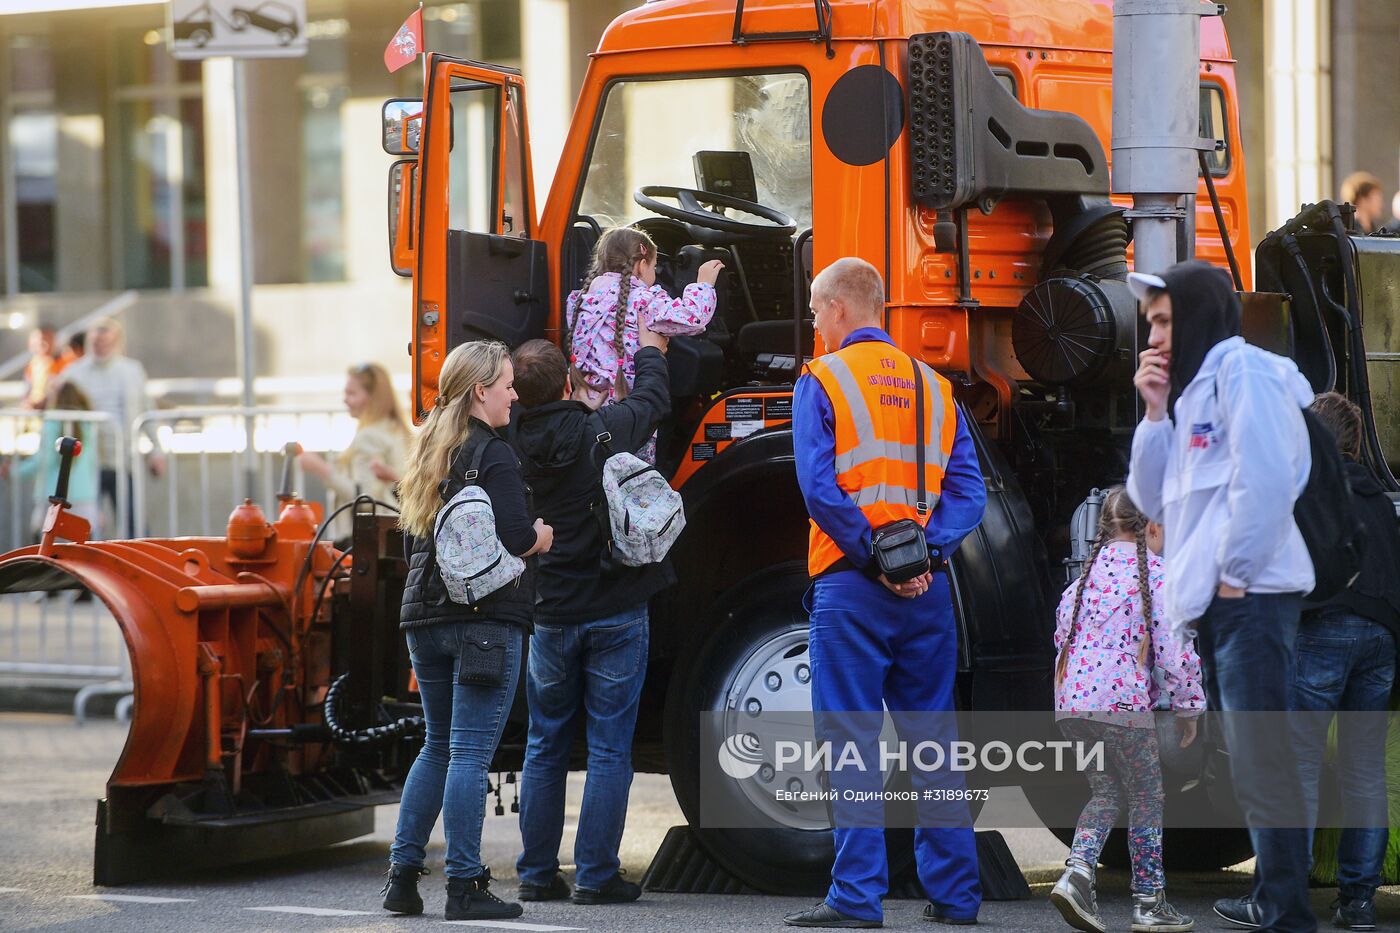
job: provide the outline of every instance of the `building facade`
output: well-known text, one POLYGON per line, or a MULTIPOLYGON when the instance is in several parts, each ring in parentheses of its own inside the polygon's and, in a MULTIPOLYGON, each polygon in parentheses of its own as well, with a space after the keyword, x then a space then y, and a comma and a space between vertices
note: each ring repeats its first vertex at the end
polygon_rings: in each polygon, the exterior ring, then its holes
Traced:
MULTIPOLYGON (((145 360, 153 376, 190 379, 235 375, 234 318, 239 281, 237 173, 234 155, 234 67, 229 61, 176 62, 167 51, 166 5, 122 0, 15 0, 32 12, 0 13, 0 381, 14 379, 27 328, 40 319, 70 326, 130 289, 136 300, 123 311, 131 353, 145 360)), ((387 97, 421 95, 421 70, 410 66, 391 76, 382 65, 383 48, 413 6, 396 0, 309 0, 305 58, 245 63, 250 164, 256 372, 263 376, 336 376, 350 363, 373 359, 405 372, 409 287, 388 268, 385 216, 387 157, 380 149, 380 106, 387 97)), ((1300 202, 1335 195, 1335 183, 1355 168, 1369 168, 1393 193, 1400 179, 1400 100, 1390 92, 1400 78, 1400 5, 1353 0, 1235 0, 1227 15, 1239 76, 1255 238, 1287 218, 1300 202)), ((607 24, 630 0, 431 0, 424 15, 428 47, 463 57, 522 67, 527 79, 537 196, 543 201, 590 52, 607 24)))

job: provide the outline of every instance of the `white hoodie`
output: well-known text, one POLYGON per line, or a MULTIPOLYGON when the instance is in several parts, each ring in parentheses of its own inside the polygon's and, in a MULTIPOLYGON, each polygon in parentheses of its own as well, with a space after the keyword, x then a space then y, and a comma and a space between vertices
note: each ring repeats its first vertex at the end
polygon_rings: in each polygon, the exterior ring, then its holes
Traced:
POLYGON ((1174 407, 1175 420, 1142 421, 1135 430, 1127 490, 1135 505, 1165 529, 1165 614, 1174 636, 1183 640, 1205 612, 1221 583, 1256 593, 1307 593, 1314 585, 1313 565, 1291 512, 1312 468, 1307 432, 1300 410, 1314 399, 1310 386, 1291 360, 1249 345, 1238 335, 1214 345, 1174 407))

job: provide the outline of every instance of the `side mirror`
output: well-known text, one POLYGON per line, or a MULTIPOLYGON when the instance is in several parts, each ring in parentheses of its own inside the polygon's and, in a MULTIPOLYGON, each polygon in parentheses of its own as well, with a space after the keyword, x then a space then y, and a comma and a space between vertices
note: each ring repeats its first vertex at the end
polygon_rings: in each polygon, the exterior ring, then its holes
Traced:
POLYGON ((413 99, 389 99, 382 107, 383 149, 392 156, 413 155, 418 153, 423 122, 423 104, 421 100, 413 99))
POLYGON ((391 267, 398 276, 412 277, 416 257, 417 189, 416 184, 417 162, 412 160, 400 160, 391 165, 388 180, 388 236, 391 267))

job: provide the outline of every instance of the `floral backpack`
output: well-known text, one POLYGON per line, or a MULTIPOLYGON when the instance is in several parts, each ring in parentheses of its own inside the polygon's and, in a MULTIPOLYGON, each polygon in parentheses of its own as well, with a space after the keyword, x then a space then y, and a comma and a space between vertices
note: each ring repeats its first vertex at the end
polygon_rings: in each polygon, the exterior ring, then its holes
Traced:
POLYGON ((465 484, 439 512, 435 520, 433 538, 435 571, 451 601, 473 607, 491 593, 519 579, 525 568, 524 560, 511 554, 504 546, 497 535, 494 513, 490 497, 477 481, 486 443, 479 443, 465 477, 465 484))
POLYGON ((614 559, 625 566, 641 566, 662 561, 686 525, 682 497, 655 468, 632 453, 612 451, 611 436, 595 412, 591 417, 597 443, 607 456, 602 468, 602 491, 605 502, 596 502, 594 507, 614 559))

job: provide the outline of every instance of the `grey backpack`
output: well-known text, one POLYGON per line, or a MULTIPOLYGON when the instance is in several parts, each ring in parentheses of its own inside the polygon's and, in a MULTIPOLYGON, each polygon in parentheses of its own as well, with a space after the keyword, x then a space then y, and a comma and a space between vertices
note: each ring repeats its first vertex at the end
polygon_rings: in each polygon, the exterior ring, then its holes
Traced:
POLYGON ((682 497, 652 465, 629 452, 614 452, 611 446, 611 436, 596 413, 589 419, 594 427, 596 441, 606 455, 602 468, 602 491, 606 506, 606 518, 603 529, 614 559, 626 566, 641 566, 662 561, 686 525, 682 497))
POLYGON ((453 602, 474 606, 491 593, 517 580, 525 568, 524 560, 511 554, 504 546, 497 535, 494 513, 490 497, 477 482, 480 464, 486 445, 482 442, 476 449, 462 489, 440 510, 435 520, 433 538, 436 569, 448 596, 453 602))

